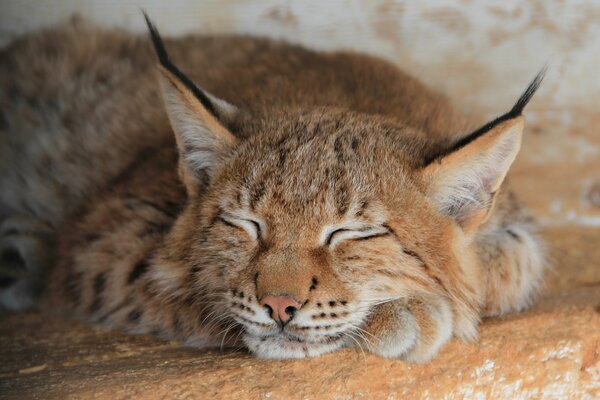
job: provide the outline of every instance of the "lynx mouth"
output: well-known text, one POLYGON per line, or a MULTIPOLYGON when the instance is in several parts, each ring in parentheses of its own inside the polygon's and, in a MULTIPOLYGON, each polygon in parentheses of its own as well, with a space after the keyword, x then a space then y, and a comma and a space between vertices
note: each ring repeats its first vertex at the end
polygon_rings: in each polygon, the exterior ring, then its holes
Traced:
POLYGON ((344 346, 346 341, 344 335, 340 334, 326 337, 319 341, 310 341, 301 339, 295 336, 284 333, 264 336, 259 336, 247 333, 242 339, 250 351, 260 358, 269 359, 298 359, 319 356, 339 349, 344 346))

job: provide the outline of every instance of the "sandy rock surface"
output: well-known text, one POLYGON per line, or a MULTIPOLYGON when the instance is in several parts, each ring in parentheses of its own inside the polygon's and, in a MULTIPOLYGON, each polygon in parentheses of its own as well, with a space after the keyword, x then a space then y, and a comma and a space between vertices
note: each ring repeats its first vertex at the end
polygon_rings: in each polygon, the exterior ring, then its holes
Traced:
POLYGON ((425 365, 409 365, 400 361, 384 360, 357 350, 346 350, 314 359, 295 361, 263 361, 241 352, 205 352, 141 336, 132 336, 91 327, 77 322, 34 314, 6 314, 0 316, 0 399, 53 399, 76 398, 122 399, 129 398, 167 399, 214 398, 257 399, 402 399, 407 398, 488 399, 600 399, 600 228, 564 226, 547 228, 542 232, 551 245, 550 258, 554 266, 548 276, 545 294, 530 311, 484 321, 479 341, 473 344, 452 340, 434 361, 425 365))

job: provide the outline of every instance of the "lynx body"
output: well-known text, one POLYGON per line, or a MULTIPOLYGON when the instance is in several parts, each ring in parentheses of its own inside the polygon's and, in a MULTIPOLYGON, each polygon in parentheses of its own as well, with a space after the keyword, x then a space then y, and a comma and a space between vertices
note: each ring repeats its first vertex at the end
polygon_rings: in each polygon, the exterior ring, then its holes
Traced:
POLYGON ((529 304, 542 279, 543 257, 530 217, 502 182, 519 149, 523 127, 522 110, 540 82, 536 79, 511 111, 471 133, 443 98, 384 60, 352 53, 320 53, 284 43, 245 37, 191 37, 163 42, 149 23, 156 53, 147 39, 122 32, 104 31, 77 22, 17 40, 0 54, 0 303, 10 309, 33 308, 79 316, 98 325, 175 340, 197 347, 244 346, 261 358, 298 358, 318 355, 347 346, 360 346, 380 355, 420 362, 429 360, 451 336, 474 340, 480 318, 520 310, 529 304))

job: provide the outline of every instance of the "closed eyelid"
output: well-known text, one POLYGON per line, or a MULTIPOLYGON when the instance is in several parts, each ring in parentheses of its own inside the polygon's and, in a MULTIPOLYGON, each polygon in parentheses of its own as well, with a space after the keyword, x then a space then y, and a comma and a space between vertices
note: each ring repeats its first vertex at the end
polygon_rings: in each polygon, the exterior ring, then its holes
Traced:
POLYGON ((321 243, 326 246, 335 245, 337 242, 345 240, 363 240, 370 239, 390 234, 390 231, 384 226, 356 225, 352 226, 353 225, 347 226, 342 225, 337 227, 333 226, 326 227, 323 231, 321 237, 321 243), (337 235, 340 240, 335 240, 337 235))
POLYGON ((248 233, 255 239, 260 239, 264 234, 265 228, 263 222, 257 219, 250 218, 246 216, 241 216, 226 212, 223 212, 216 218, 229 226, 230 226, 245 230, 248 233))
POLYGON ((257 231, 259 236, 261 235, 262 229, 261 225, 258 221, 254 220, 246 219, 244 220, 254 225, 256 230, 257 231))

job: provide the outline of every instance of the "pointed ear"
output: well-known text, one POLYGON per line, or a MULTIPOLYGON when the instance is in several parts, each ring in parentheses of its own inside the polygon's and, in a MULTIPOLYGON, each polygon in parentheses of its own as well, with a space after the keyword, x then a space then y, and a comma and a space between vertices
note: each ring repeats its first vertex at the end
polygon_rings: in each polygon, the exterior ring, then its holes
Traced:
POLYGON ((488 123, 479 129, 454 143, 450 148, 425 166, 421 173, 428 187, 428 195, 440 212, 453 218, 466 232, 475 229, 487 220, 494 203, 496 193, 499 189, 520 148, 524 125, 523 109, 540 85, 545 71, 543 69, 536 77, 509 112, 488 123))
POLYGON ((166 109, 174 132, 179 152, 180 162, 180 174, 190 194, 195 194, 202 184, 203 174, 207 174, 210 178, 216 169, 235 146, 237 141, 233 134, 226 128, 217 115, 235 113, 235 108, 221 100, 209 98, 209 94, 205 94, 211 103, 211 111, 173 74, 164 67, 160 67, 161 75, 161 86, 166 109))
POLYGON ((179 169, 181 177, 190 195, 196 195, 202 185, 206 175, 210 178, 223 160, 232 150, 236 146, 237 140, 233 134, 227 129, 227 123, 234 120, 238 112, 235 107, 223 100, 217 98, 201 89, 186 76, 171 62, 158 32, 145 14, 153 43, 160 62, 160 80, 163 97, 167 113, 174 132, 179 153, 179 169))
POLYGON ((468 231, 478 226, 486 220, 492 207, 495 195, 504 179, 519 150, 520 146, 524 123, 522 116, 501 123, 482 136, 436 161, 428 165, 423 171, 424 179, 429 183, 429 195, 440 212, 454 218, 463 229, 468 231))

